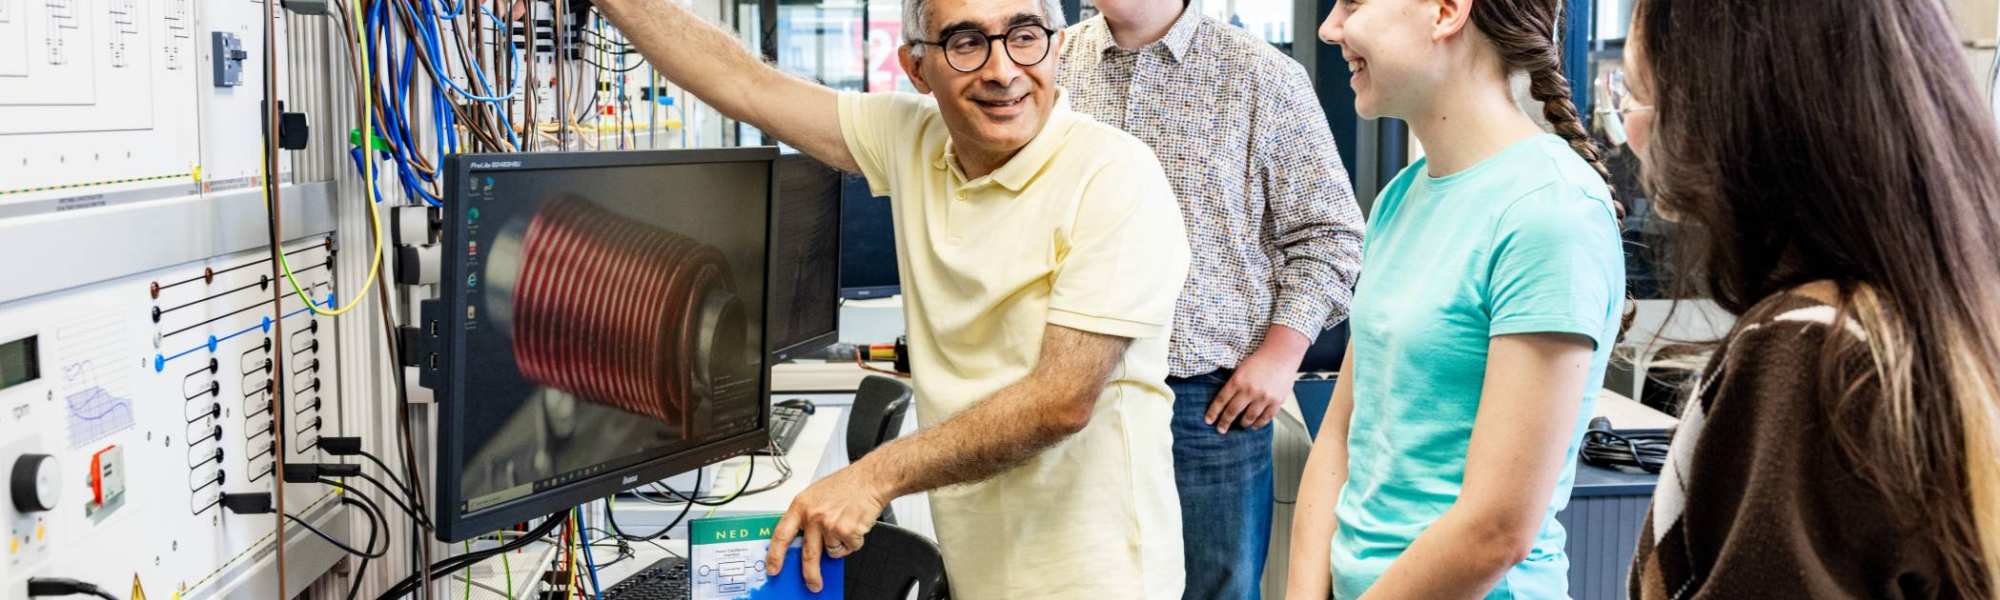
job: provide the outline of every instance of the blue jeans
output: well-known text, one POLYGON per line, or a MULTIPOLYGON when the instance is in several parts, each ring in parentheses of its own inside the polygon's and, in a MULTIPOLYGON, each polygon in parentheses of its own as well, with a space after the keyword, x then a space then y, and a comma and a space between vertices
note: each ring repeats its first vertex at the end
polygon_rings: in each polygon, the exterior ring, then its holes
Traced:
POLYGON ((1250 430, 1233 427, 1225 436, 1203 420, 1209 404, 1229 378, 1229 370, 1184 379, 1171 377, 1167 382, 1175 395, 1172 425, 1175 474, 1182 511, 1186 578, 1185 599, 1258 599, 1273 518, 1272 427, 1250 430))

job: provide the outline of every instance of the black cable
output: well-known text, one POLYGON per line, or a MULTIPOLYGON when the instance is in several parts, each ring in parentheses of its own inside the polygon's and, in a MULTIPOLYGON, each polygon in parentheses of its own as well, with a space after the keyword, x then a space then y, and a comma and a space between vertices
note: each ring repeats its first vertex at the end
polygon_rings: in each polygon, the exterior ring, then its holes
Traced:
POLYGON ((403 482, 387 464, 378 457, 366 451, 361 451, 356 453, 370 461, 380 468, 400 490, 404 497, 410 499, 414 502, 415 494, 408 485, 403 482))
POLYGON ((38 577, 28 579, 27 592, 29 597, 53 597, 79 595, 87 595, 108 600, 119 600, 97 585, 70 578, 38 577))
POLYGON ((580 58, 581 61, 602 71, 617 73, 629 73, 644 67, 648 66, 646 61, 640 60, 627 67, 621 68, 608 67, 600 64, 587 58, 580 58))
MULTIPOLYGON (((632 547, 626 540, 618 538, 613 532, 600 528, 591 527, 590 530, 602 534, 594 539, 609 541, 617 544, 631 551, 632 547)), ((670 549, 656 541, 649 540, 644 542, 664 552, 672 553, 670 549)))
MULTIPOLYGON (((348 554, 363 558, 375 558, 383 555, 371 547, 366 550, 358 550, 334 538, 293 515, 287 514, 286 518, 309 532, 348 554)), ((370 525, 371 531, 377 526, 371 519, 370 525)))
MULTIPOLYGON (((360 558, 358 567, 352 575, 349 592, 346 596, 347 600, 353 600, 357 597, 359 588, 364 576, 371 558, 364 556, 360 558)), ((375 521, 371 521, 367 547, 373 548, 378 531, 375 521)), ((390 545, 384 541, 383 555, 388 551, 390 545)), ((387 530, 387 522, 382 522, 380 529, 387 530)))
POLYGON ((385 555, 388 549, 386 543, 380 551, 374 548, 376 533, 381 526, 387 526, 382 516, 367 505, 343 495, 339 500, 341 504, 359 508, 369 516, 370 534, 366 550, 358 550, 336 539, 294 515, 286 514, 285 518, 332 545, 351 555, 363 558, 377 558, 385 555))
MULTIPOLYGON (((432 525, 425 515, 415 510, 401 499, 397 497, 397 490, 377 479, 364 473, 355 473, 354 476, 369 482, 375 486, 405 513, 426 529, 433 529, 432 525)), ((352 488, 336 481, 320 480, 324 483, 345 488, 352 488)))
POLYGON ((592 35, 602 42, 618 46, 630 48, 635 46, 631 43, 614 39, 599 32, 587 26, 576 29, 578 31, 592 35))
MULTIPOLYGON (((603 535, 593 536, 592 541, 586 548, 611 548, 617 550, 617 557, 611 560, 597 563, 596 568, 601 571, 616 563, 636 557, 636 553, 631 545, 625 540, 616 538, 614 534, 603 529, 595 527, 584 527, 583 530, 587 532, 597 532, 603 535)), ((656 545, 656 542, 648 542, 656 545)))
MULTIPOLYGON (((386 513, 381 506, 372 500, 366 495, 345 485, 340 482, 319 477, 315 482, 343 489, 354 493, 341 495, 343 503, 352 500, 364 504, 378 520, 382 523, 384 528, 388 527, 389 523, 386 517, 386 513)), ((384 552, 388 551, 385 545, 384 552)))
MULTIPOLYGON (((407 481, 416 484, 410 497, 418 510, 428 513, 427 499, 421 492, 421 481, 418 477, 417 464, 410 425, 408 392, 402 367, 404 350, 396 329, 396 315, 389 300, 391 296, 388 278, 377 278, 379 307, 383 314, 382 329, 389 356, 390 370, 396 392, 397 409, 398 444, 407 481)), ((415 545, 417 575, 421 575, 426 585, 434 579, 429 560, 430 546, 421 541, 415 545)))
POLYGON ((639 54, 638 50, 631 44, 614 40, 604 37, 589 29, 583 29, 582 31, 598 36, 595 41, 579 38, 572 38, 572 41, 590 49, 595 49, 614 54, 639 54))
MULTIPOLYGON (((652 535, 646 536, 635 536, 625 533, 615 520, 615 511, 610 498, 605 498, 607 523, 620 540, 648 542, 663 538, 666 534, 681 523, 689 513, 694 505, 693 503, 685 503, 679 516, 671 523, 652 535)), ((697 469, 695 488, 699 489, 704 473, 697 469)))
POLYGON ((449 574, 494 556, 515 550, 546 537, 565 521, 568 513, 568 509, 551 515, 535 528, 519 538, 488 549, 448 557, 425 567, 431 572, 428 578, 422 573, 414 573, 393 585, 376 598, 378 600, 391 600, 401 598, 411 593, 420 585, 419 579, 432 579, 449 574))
POLYGON ((1648 473, 1660 473, 1669 458, 1671 446, 1671 434, 1666 432, 1650 433, 1622 433, 1612 430, 1609 421, 1600 416, 1592 420, 1586 432, 1579 452, 1581 460, 1587 464, 1603 467, 1640 469, 1648 473))
MULTIPOLYGON (((749 466, 741 486, 737 492, 729 496, 713 500, 705 500, 684 495, 666 486, 660 486, 666 491, 673 501, 683 502, 708 507, 719 507, 742 497, 748 489, 754 475, 756 461, 754 456, 749 456, 749 466)), ((696 489, 699 490, 700 476, 698 472, 696 489)), ((634 493, 644 493, 640 490, 634 489, 634 493)))
POLYGON ((346 597, 349 600, 355 600, 358 596, 358 591, 370 561, 370 559, 364 558, 359 561, 360 564, 352 575, 352 579, 349 591, 346 597))

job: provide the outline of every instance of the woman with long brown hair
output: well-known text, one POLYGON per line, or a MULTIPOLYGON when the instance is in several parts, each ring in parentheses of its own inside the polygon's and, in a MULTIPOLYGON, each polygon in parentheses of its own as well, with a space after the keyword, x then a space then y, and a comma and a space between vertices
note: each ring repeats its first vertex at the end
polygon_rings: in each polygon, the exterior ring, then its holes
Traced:
POLYGON ((1288 596, 1357 598, 1565 597, 1568 571, 1564 532, 1552 517, 1568 502, 1578 445, 1615 337, 1625 281, 1618 229, 1602 166, 1570 100, 1555 42, 1561 0, 1340 0, 1320 29, 1321 39, 1339 45, 1352 70, 1357 109, 1363 116, 1404 118, 1428 155, 1399 174, 1375 202, 1367 230, 1361 279, 1350 310, 1353 338, 1303 477, 1294 523, 1288 596), (1509 82, 1523 74, 1555 133, 1548 134, 1516 104, 1509 82))
POLYGON ((2000 159, 1993 119, 1976 92, 1946 13, 1937 0, 1838 0, 1712 3, 1640 0, 1627 49, 1629 95, 1616 94, 1655 206, 1681 222, 1672 256, 1692 293, 1712 298, 1740 319, 1718 348, 1683 416, 1644 531, 1630 584, 1633 598, 1994 598, 2000 578, 2000 225, 2000 159))

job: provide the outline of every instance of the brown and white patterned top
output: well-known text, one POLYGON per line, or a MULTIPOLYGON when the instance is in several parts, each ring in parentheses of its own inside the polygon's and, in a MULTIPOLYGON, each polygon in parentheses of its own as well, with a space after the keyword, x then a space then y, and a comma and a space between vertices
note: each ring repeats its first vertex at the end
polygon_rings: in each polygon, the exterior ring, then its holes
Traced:
POLYGON ((1069 27, 1063 44, 1058 79, 1075 109, 1132 134, 1153 148, 1180 202, 1192 253, 1190 275, 1177 304, 1170 350, 1170 371, 1173 376, 1191 376, 1234 366, 1261 344, 1269 323, 1284 325, 1312 337, 1345 319, 1360 267, 1364 221, 1321 107, 1303 67, 1259 38, 1187 9, 1161 40, 1133 52, 1117 47, 1102 15, 1069 27))

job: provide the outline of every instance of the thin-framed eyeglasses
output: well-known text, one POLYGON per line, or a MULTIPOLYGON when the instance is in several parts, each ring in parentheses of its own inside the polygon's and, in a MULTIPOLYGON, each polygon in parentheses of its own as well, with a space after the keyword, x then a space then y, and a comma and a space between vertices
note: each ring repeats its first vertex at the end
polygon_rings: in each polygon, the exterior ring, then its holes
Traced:
POLYGON ((1613 110, 1621 117, 1628 117, 1632 114, 1640 112, 1648 112, 1654 110, 1653 106, 1639 102, 1634 97, 1629 85, 1626 73, 1621 69, 1614 69, 1607 75, 1607 86, 1613 110))
POLYGON ((1046 59, 1051 49, 1051 39, 1055 31, 1039 23, 1027 23, 1013 26, 1001 34, 987 34, 980 30, 964 29, 949 33, 940 41, 914 40, 917 44, 940 47, 947 62, 955 71, 970 73, 983 68, 992 55, 992 45, 995 40, 1004 41, 1004 51, 1010 60, 1023 67, 1034 66, 1046 59))
POLYGON ((1653 111, 1655 107, 1636 101, 1628 84, 1626 74, 1622 69, 1614 68, 1604 76, 1603 81, 1608 101, 1597 110, 1604 128, 1611 142, 1620 146, 1629 142, 1626 121, 1634 114, 1653 111))

